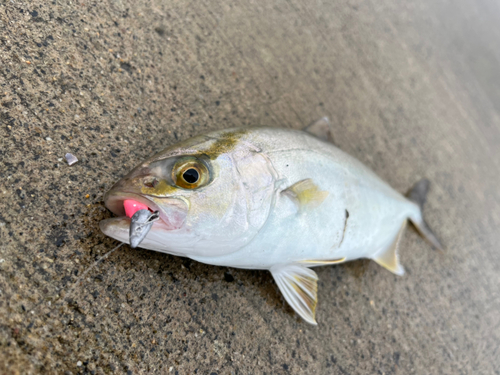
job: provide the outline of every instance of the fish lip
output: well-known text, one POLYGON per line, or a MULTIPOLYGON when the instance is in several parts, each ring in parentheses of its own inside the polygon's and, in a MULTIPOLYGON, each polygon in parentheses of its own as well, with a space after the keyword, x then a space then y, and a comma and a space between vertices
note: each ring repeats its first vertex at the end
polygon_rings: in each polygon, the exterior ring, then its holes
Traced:
POLYGON ((160 220, 155 223, 153 227, 161 226, 165 229, 172 230, 177 229, 171 227, 165 213, 156 203, 149 199, 145 196, 135 193, 128 192, 124 191, 110 191, 105 195, 104 202, 105 206, 113 213, 118 216, 130 220, 130 218, 126 217, 124 206, 123 204, 124 200, 131 199, 148 206, 152 211, 158 211, 160 214, 160 220))

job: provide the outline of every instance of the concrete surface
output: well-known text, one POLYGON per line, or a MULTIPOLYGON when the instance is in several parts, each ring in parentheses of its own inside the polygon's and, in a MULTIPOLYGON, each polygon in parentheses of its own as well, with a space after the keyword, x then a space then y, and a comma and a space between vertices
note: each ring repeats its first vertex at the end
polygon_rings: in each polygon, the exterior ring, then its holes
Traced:
POLYGON ((500 200, 500 6, 498 2, 479 0, 401 2, 396 0, 356 1, 289 0, 237 2, 227 1, 96 0, 0 1, 0 373, 269 374, 500 374, 500 256, 499 252, 500 200), (444 255, 430 249, 411 228, 404 237, 401 257, 408 275, 398 278, 368 260, 320 269, 318 327, 307 326, 285 305, 269 273, 206 266, 193 261, 123 246, 89 273, 68 296, 78 276, 117 243, 99 233, 98 221, 111 215, 102 205, 103 192, 140 160, 174 142, 206 130, 235 126, 262 125, 299 128, 327 114, 336 126, 335 139, 341 148, 360 159, 401 192, 424 175, 433 181, 426 209, 427 219, 449 249, 444 255), (75 154, 81 161, 70 167, 62 159, 67 151, 75 154))

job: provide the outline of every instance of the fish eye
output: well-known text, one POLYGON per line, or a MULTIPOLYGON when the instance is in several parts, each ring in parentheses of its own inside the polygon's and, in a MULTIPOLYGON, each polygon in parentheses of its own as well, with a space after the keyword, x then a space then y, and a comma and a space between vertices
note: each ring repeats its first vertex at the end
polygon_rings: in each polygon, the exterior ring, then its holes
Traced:
POLYGON ((193 168, 190 168, 185 171, 182 176, 185 182, 190 183, 188 184, 193 184, 197 182, 199 178, 199 174, 197 170, 193 168))
POLYGON ((194 158, 189 158, 187 159, 182 159, 175 164, 172 173, 172 177, 175 184, 176 185, 182 188, 189 189, 194 189, 202 186, 206 184, 209 180, 209 172, 205 164, 198 160, 194 158))

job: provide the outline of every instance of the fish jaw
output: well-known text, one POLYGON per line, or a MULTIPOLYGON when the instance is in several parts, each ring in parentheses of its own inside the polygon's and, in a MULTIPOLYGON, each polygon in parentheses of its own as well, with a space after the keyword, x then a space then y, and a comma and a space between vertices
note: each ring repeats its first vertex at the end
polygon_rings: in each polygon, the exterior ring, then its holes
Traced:
POLYGON ((99 226, 102 233, 121 242, 129 244, 129 230, 131 219, 124 217, 116 217, 107 219, 100 221, 99 226))
POLYGON ((180 230, 184 226, 188 211, 188 204, 185 200, 178 198, 163 198, 151 197, 133 193, 111 190, 106 195, 104 201, 106 207, 112 212, 119 217, 111 219, 103 220, 100 224, 101 231, 105 234, 128 244, 128 232, 130 224, 130 218, 126 216, 126 211, 124 206, 124 202, 130 200, 136 201, 141 205, 145 206, 151 211, 158 211, 161 219, 155 222, 151 230, 156 231, 160 230, 164 232, 180 230))
MULTIPOLYGON (((186 236, 178 232, 184 232, 181 230, 175 230, 169 229, 163 224, 161 220, 156 221, 158 222, 154 222, 151 229, 138 247, 179 256, 185 256, 184 252, 178 250, 174 240, 177 239, 178 244, 180 236, 182 240, 186 236)), ((99 224, 101 230, 104 234, 121 242, 129 244, 129 231, 131 219, 127 217, 116 217, 108 219, 102 220, 99 224)))

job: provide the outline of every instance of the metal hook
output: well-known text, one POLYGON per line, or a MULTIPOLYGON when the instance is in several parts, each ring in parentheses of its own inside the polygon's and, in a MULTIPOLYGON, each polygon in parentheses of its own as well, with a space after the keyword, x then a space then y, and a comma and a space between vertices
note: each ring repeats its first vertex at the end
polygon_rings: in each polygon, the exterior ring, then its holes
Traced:
POLYGON ((131 247, 134 248, 138 247, 140 243, 144 240, 151 228, 154 222, 160 219, 159 211, 152 212, 146 209, 137 211, 132 217, 130 225, 129 234, 129 242, 131 247))

